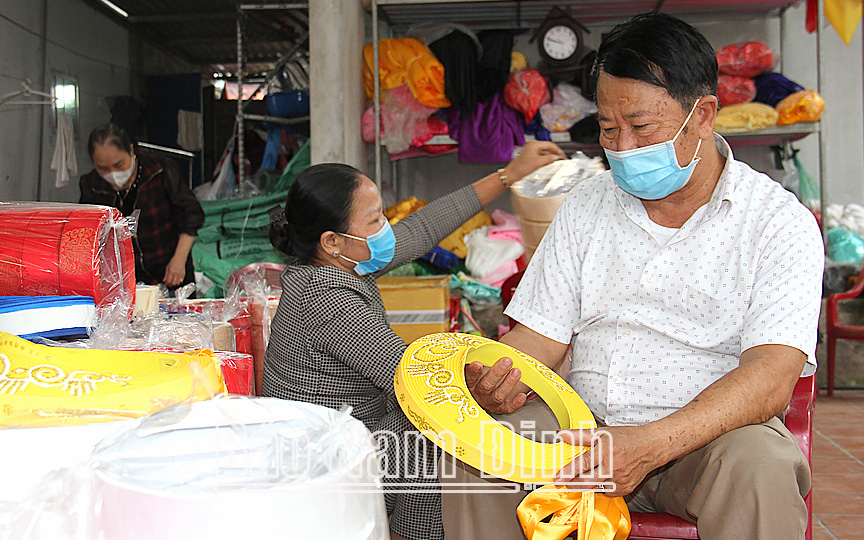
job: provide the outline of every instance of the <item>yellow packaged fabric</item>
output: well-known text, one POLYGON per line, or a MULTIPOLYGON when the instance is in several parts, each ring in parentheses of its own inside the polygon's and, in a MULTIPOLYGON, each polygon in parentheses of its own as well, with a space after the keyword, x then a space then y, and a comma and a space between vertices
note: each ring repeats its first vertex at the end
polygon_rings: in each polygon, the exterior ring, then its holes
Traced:
POLYGON ((397 222, 423 207, 426 205, 426 201, 413 196, 408 199, 402 200, 395 204, 388 207, 384 212, 385 217, 387 218, 391 226, 396 224, 397 222))
MULTIPOLYGON (((407 83, 417 101, 432 107, 446 107, 450 105, 444 94, 444 67, 424 44, 413 38, 393 38, 379 40, 379 75, 382 90, 389 90, 407 83)), ((373 68, 374 62, 373 44, 364 46, 364 86, 367 98, 373 98, 374 94, 373 68)))
POLYGON ((864 11, 864 6, 862 6, 862 0, 824 0, 824 13, 826 18, 834 28, 843 41, 848 46, 862 17, 862 11, 864 11))
POLYGON ((522 69, 527 69, 527 60, 523 53, 516 51, 511 51, 511 57, 510 72, 512 73, 522 69))
POLYGON ((483 226, 490 225, 493 223, 490 214, 485 210, 481 210, 457 229, 441 241, 438 245, 442 248, 450 251, 460 258, 465 258, 467 255, 467 248, 464 241, 464 237, 472 231, 483 226))
POLYGON ((211 350, 198 350, 183 354, 75 349, 37 345, 8 333, 0 332, 0 427, 15 427, 73 425, 144 416, 171 405, 185 401, 199 401, 227 391, 217 358, 211 350))
POLYGON ((714 130, 720 133, 740 133, 768 128, 777 125, 778 113, 775 109, 765 104, 756 102, 752 102, 721 107, 715 120, 714 130))
POLYGON ((814 90, 803 90, 792 94, 783 99, 775 106, 779 116, 777 126, 788 125, 800 122, 815 122, 819 120, 825 108, 825 100, 814 90))

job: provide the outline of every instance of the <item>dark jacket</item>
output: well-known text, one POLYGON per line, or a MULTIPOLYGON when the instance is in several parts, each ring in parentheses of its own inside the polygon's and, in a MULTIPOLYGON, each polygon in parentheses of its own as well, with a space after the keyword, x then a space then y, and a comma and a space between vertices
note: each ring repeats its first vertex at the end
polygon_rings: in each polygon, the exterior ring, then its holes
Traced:
MULTIPOLYGON (((136 210, 140 210, 136 235, 133 239, 136 261, 136 281, 151 284, 161 283, 167 265, 176 250, 180 232, 195 236, 204 222, 204 213, 200 204, 181 176, 174 162, 154 154, 137 150, 135 154, 138 165, 136 180, 127 190, 117 191, 94 170, 81 177, 80 183, 81 195, 79 203, 96 204, 118 208, 124 216, 129 216, 136 210)), ((186 263, 185 284, 194 281, 191 253, 186 263)))

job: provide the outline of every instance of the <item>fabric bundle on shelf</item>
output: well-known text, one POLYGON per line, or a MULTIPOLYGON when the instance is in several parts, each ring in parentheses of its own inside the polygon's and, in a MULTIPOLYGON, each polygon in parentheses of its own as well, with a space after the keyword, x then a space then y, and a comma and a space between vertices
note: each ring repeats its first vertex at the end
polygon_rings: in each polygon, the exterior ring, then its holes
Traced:
POLYGON ((486 101, 495 95, 502 92, 509 78, 512 58, 513 40, 513 34, 507 30, 484 30, 477 35, 482 46, 482 55, 479 60, 477 76, 477 97, 480 102, 486 101))
MULTIPOLYGON (((428 48, 416 39, 408 38, 379 39, 379 77, 382 90, 389 90, 407 84, 417 100, 428 106, 437 108, 446 107, 451 104, 444 95, 444 68, 428 48)), ((364 86, 367 98, 374 98, 374 82, 373 77, 374 51, 373 44, 364 46, 364 86)))
POLYGON ((135 265, 129 224, 117 209, 102 206, 53 203, 0 203, 0 295, 42 296, 47 295, 78 295, 92 297, 99 307, 120 301, 127 303, 130 311, 135 293, 135 265))
POLYGON ((512 157, 513 147, 525 145, 522 119, 520 114, 506 104, 501 94, 496 94, 492 99, 477 106, 474 111, 467 114, 451 111, 449 126, 451 137, 459 142, 459 158, 461 162, 494 163, 508 162, 512 157))

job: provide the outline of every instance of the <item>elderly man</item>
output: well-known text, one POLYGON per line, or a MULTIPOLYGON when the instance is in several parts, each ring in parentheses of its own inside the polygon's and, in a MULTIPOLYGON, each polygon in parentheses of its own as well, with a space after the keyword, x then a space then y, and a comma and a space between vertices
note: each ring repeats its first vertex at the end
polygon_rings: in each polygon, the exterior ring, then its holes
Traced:
MULTIPOLYGON (((616 27, 600 47, 593 71, 601 131, 600 140, 612 170, 577 186, 563 203, 526 272, 506 313, 521 324, 501 340, 556 368, 569 358, 567 379, 612 436, 613 444, 592 463, 582 457, 560 470, 559 480, 571 480, 599 463, 613 464, 614 495, 624 495, 631 510, 672 513, 696 523, 702 539, 803 539, 807 516, 803 496, 810 490, 810 473, 805 457, 781 420, 798 377, 815 372, 815 346, 824 251, 815 218, 788 192, 770 178, 735 160, 726 141, 712 131, 717 109, 717 65, 712 47, 698 31, 676 18, 654 12, 636 17, 616 27)), ((519 375, 504 358, 484 375, 479 365, 467 366, 467 376, 476 399, 491 413, 512 413, 514 423, 534 414, 517 386, 519 375)), ((481 505, 468 494, 455 501, 473 513, 474 532, 466 532, 469 523, 451 520, 455 495, 445 495, 445 529, 450 539, 485 536, 484 529, 513 538, 520 534, 515 519, 483 519, 484 512, 516 513, 504 496, 487 495, 481 505)), ((562 438, 576 442, 579 432, 570 430, 562 438)))

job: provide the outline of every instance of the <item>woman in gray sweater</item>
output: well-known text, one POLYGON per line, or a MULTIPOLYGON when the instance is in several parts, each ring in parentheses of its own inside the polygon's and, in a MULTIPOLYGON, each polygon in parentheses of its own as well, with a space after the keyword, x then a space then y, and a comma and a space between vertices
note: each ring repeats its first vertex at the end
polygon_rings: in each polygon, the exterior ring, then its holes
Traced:
POLYGON ((407 345, 390 328, 375 279, 390 270, 422 256, 515 181, 538 168, 565 156, 553 143, 531 142, 503 169, 435 201, 391 227, 383 213, 382 199, 374 182, 350 166, 338 164, 314 165, 299 175, 288 194, 283 217, 271 224, 271 241, 280 250, 297 258, 297 264, 289 266, 281 276, 282 296, 271 326, 271 333, 264 364, 262 395, 307 402, 337 409, 349 404, 353 415, 375 434, 386 462, 384 484, 392 538, 415 540, 441 540, 443 536, 437 466, 437 446, 418 435, 395 401, 393 376, 407 345), (388 486, 409 481, 416 485, 406 492, 394 493, 388 486), (406 443, 405 433, 416 433, 416 440, 406 443))

